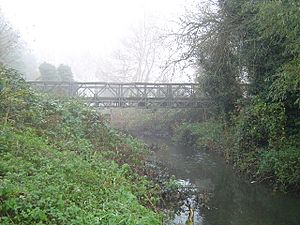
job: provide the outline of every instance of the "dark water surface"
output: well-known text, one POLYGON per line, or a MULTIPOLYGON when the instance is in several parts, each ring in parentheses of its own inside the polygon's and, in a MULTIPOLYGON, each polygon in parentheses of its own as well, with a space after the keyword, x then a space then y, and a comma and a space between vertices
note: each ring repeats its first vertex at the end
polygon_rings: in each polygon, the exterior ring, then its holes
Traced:
MULTIPOLYGON (((279 193, 274 193, 268 188, 261 184, 257 183, 252 184, 236 176, 232 170, 220 157, 206 151, 194 150, 184 147, 172 144, 168 141, 158 138, 141 136, 143 137, 139 137, 149 144, 156 144, 169 147, 156 153, 158 159, 163 161, 173 175, 185 182, 189 182, 195 185, 201 191, 214 193, 209 203, 210 209, 197 209, 195 213, 195 224, 200 225, 300 225, 300 196, 292 195, 286 195, 279 193)), ((168 224, 185 224, 187 214, 181 214, 168 224)))

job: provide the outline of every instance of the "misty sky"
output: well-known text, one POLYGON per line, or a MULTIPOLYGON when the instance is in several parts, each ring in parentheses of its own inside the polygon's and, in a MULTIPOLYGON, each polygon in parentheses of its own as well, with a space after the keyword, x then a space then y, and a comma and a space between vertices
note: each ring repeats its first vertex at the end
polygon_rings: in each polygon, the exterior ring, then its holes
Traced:
POLYGON ((39 62, 47 61, 56 65, 60 63, 72 64, 72 69, 74 66, 76 75, 80 77, 79 73, 84 73, 84 69, 76 68, 77 60, 82 60, 86 56, 95 56, 99 55, 103 56, 116 48, 121 38, 125 36, 130 27, 140 21, 146 16, 151 16, 157 20, 159 25, 168 27, 173 26, 170 20, 175 20, 184 12, 184 8, 193 0, 25 0, 0 0, 1 9, 4 14, 11 22, 14 27, 19 31, 21 36, 36 56, 39 62))

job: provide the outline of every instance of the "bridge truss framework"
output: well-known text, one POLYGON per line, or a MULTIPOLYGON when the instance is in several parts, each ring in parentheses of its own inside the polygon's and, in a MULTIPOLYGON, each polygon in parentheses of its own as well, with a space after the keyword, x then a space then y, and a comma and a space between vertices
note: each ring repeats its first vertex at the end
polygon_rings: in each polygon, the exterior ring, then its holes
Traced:
POLYGON ((155 108, 208 108, 210 101, 201 95, 199 84, 191 83, 123 83, 101 82, 61 82, 27 81, 33 89, 43 92, 53 94, 60 96, 73 97, 79 97, 83 98, 91 105, 104 108, 119 107, 132 107, 155 108))

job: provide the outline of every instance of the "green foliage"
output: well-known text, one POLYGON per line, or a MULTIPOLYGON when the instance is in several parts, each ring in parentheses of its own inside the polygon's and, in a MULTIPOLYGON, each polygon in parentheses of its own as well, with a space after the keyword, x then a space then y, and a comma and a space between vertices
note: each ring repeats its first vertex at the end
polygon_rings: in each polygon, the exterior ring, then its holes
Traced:
POLYGON ((278 103, 274 103, 268 104, 259 99, 255 99, 252 104, 247 107, 245 107, 244 112, 240 113, 238 117, 235 118, 236 134, 236 141, 238 144, 241 151, 252 151, 257 148, 266 148, 270 146, 275 145, 281 141, 285 139, 285 125, 286 121, 284 108, 282 104, 278 103))
MULTIPOLYGON (((226 147, 231 142, 231 148, 223 148, 224 155, 232 161, 234 165, 241 170, 251 174, 254 178, 265 180, 270 176, 280 188, 286 189, 299 184, 299 160, 298 156, 300 135, 300 43, 300 9, 300 4, 298 0, 275 1, 271 0, 261 1, 239 0, 222 0, 213 5, 200 5, 197 12, 188 14, 183 20, 182 40, 188 44, 188 58, 193 57, 199 69, 198 79, 203 89, 216 105, 217 110, 212 110, 217 118, 226 119, 218 129, 223 135, 212 137, 213 142, 226 147), (224 141, 218 139, 223 137, 224 141)), ((184 140, 190 138, 192 142, 200 137, 209 137, 205 132, 215 132, 209 128, 201 129, 203 125, 196 124, 194 125, 184 125, 178 130, 180 138, 184 140)))
POLYGON ((78 101, 62 101, 34 93, 19 76, 15 71, 0 67, 0 83, 2 87, 0 93, 0 202, 0 224, 160 224, 160 215, 153 211, 158 200, 158 191, 154 184, 145 177, 139 176, 138 172, 142 175, 142 167, 146 151, 141 143, 129 136, 125 136, 110 128, 101 115, 91 108, 78 101))
POLYGON ((56 68, 54 65, 44 62, 39 67, 40 75, 41 75, 40 79, 43 81, 59 81, 59 77, 57 73, 56 68))
POLYGON ((92 155, 88 162, 78 155, 70 151, 59 151, 54 148, 50 147, 45 139, 38 136, 30 129, 20 133, 16 131, 11 127, 1 127, 0 148, 1 183, 0 188, 1 209, 0 207, 1 223, 16 224, 36 224, 40 223, 61 224, 116 224, 120 223, 133 224, 159 224, 159 220, 155 214, 139 204, 137 197, 133 194, 133 190, 138 189, 130 181, 126 179, 123 168, 119 168, 113 161, 108 161, 99 155, 92 155))
POLYGON ((300 52, 299 40, 299 34, 300 32, 298 19, 300 15, 299 9, 300 5, 299 1, 295 0, 289 0, 285 1, 264 1, 259 4, 259 8, 258 17, 256 18, 258 26, 261 36, 270 39, 272 45, 283 46, 283 51, 282 56, 289 55, 293 57, 298 57, 300 52))
MULTIPOLYGON (((290 76, 298 76, 297 68, 299 64, 300 43, 299 39, 300 33, 300 26, 298 18, 300 17, 299 4, 298 0, 276 1, 222 0, 224 1, 217 1, 215 5, 200 5, 197 12, 188 14, 183 20, 183 30, 181 38, 188 46, 188 58, 194 58, 199 68, 199 72, 198 79, 201 84, 204 91, 215 103, 218 110, 215 115, 223 116, 220 111, 228 115, 228 113, 235 111, 237 104, 244 94, 242 83, 248 82, 247 95, 257 95, 265 101, 269 95, 270 87, 277 78, 284 79, 286 70, 295 74, 290 76), (279 76, 274 77, 275 73, 279 76)), ((291 81, 291 86, 296 83, 291 81)), ((294 93, 299 95, 298 91, 294 93)))
POLYGON ((298 170, 299 164, 295 157, 299 157, 293 153, 300 147, 290 140, 287 134, 288 125, 287 124, 286 110, 283 103, 267 103, 259 99, 254 99, 250 105, 244 108, 244 111, 234 118, 234 146, 232 154, 233 161, 241 170, 250 174, 258 180, 262 180, 266 178, 274 180, 276 185, 282 189, 286 189, 296 185, 300 182, 299 177, 295 176, 295 174, 290 172, 283 174, 283 171, 278 172, 284 168, 288 168, 291 170, 298 170), (269 175, 273 173, 277 175, 271 176, 269 175))
POLYGON ((164 185, 165 187, 165 191, 171 191, 169 192, 176 191, 180 188, 182 188, 182 186, 175 177, 174 174, 170 179, 166 181, 164 185))
POLYGON ((175 134, 173 140, 179 143, 186 145, 193 146, 197 148, 206 149, 212 150, 221 154, 223 154, 226 161, 231 161, 231 153, 232 141, 232 130, 228 126, 224 125, 223 121, 212 120, 199 123, 183 123, 176 129, 175 134))
POLYGON ((40 79, 43 81, 55 81, 70 82, 74 82, 73 74, 71 69, 68 65, 60 64, 57 69, 54 65, 44 62, 39 66, 39 70, 41 75, 40 79))
POLYGON ((192 145, 196 144, 197 146, 206 147, 210 146, 210 145, 214 139, 215 140, 221 139, 221 133, 223 124, 216 121, 205 121, 207 122, 199 123, 184 123, 178 127, 176 131, 176 135, 173 140, 181 141, 184 143, 182 144, 192 145))
POLYGON ((73 74, 70 67, 67 65, 60 64, 57 69, 57 73, 60 78, 60 81, 67 82, 73 82, 74 80, 73 78, 73 74))
POLYGON ((292 107, 300 109, 300 105, 300 60, 299 59, 295 60, 294 60, 289 63, 284 65, 280 71, 275 75, 274 81, 271 86, 270 89, 270 93, 269 98, 273 100, 271 101, 278 102, 287 102, 292 105, 289 106, 292 107))
MULTIPOLYGON (((234 110, 238 101, 242 95, 241 87, 237 83, 235 79, 225 75, 220 68, 220 71, 212 72, 207 72, 203 74, 198 77, 198 81, 200 84, 202 89, 214 103, 214 115, 218 114, 219 117, 224 116, 228 113, 234 110), (219 73, 223 73, 223 76, 220 76, 219 73)), ((231 71, 228 71, 228 75, 232 73, 231 71)), ((216 67, 216 65, 211 65, 212 67, 216 67)))
POLYGON ((300 63, 299 59, 290 62, 284 65, 278 72, 274 77, 275 81, 272 84, 270 88, 269 97, 273 102, 278 102, 284 106, 286 117, 286 133, 290 136, 294 136, 300 138, 300 96, 300 63))
POLYGON ((299 152, 300 147, 298 143, 285 142, 279 146, 276 146, 276 148, 263 152, 261 158, 262 156, 261 162, 259 166, 259 173, 265 175, 269 175, 273 176, 276 180, 278 187, 284 190, 290 187, 299 187, 300 183, 300 150, 299 152))
MULTIPOLYGON (((234 110, 237 102, 242 96, 242 89, 240 85, 240 76, 239 59, 236 53, 237 49, 233 45, 238 38, 237 32, 232 29, 239 17, 237 14, 232 19, 232 12, 230 12, 230 7, 231 1, 228 1, 228 6, 226 3, 221 9, 218 14, 211 12, 203 14, 205 23, 199 21, 199 25, 203 27, 210 23, 208 31, 199 36, 197 48, 196 59, 199 67, 203 69, 202 73, 198 75, 198 80, 204 93, 208 95, 215 104, 216 108, 215 114, 224 115, 234 110)), ((233 6, 236 7, 240 7, 240 3, 233 6)))
POLYGON ((267 103, 258 98, 253 100, 251 104, 247 106, 237 116, 231 115, 231 123, 226 123, 223 121, 213 120, 200 123, 184 123, 179 126, 176 131, 175 140, 179 142, 194 146, 198 148, 207 148, 213 150, 222 154, 227 162, 231 162, 237 169, 248 174, 254 179, 259 180, 272 180, 277 188, 282 190, 297 189, 300 183, 299 137, 294 135, 288 135, 286 131, 291 128, 287 123, 287 119, 285 109, 283 103, 267 103))
POLYGON ((291 189, 297 190, 300 184, 300 150, 299 143, 286 139, 282 130, 280 124, 276 124, 276 114, 280 107, 270 106, 267 111, 261 104, 263 103, 259 103, 255 109, 250 109, 248 113, 245 113, 247 118, 234 118, 239 121, 236 127, 226 125, 221 121, 210 121, 199 123, 186 123, 179 126, 176 131, 174 140, 182 144, 193 145, 197 148, 201 149, 205 148, 222 154, 227 162, 232 163, 239 170, 248 174, 251 178, 259 181, 268 180, 274 181, 274 185, 278 188, 284 191, 291 189), (266 121, 266 116, 259 117, 259 112, 267 113, 270 121, 266 121))

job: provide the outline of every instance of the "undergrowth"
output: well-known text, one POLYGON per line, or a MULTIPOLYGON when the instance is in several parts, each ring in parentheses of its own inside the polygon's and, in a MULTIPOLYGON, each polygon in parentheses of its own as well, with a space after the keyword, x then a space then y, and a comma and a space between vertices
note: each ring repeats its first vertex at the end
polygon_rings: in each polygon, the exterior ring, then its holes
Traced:
POLYGON ((300 161, 299 128, 299 118, 295 112, 292 130, 284 106, 280 103, 267 103, 257 98, 252 98, 251 102, 242 107, 240 112, 233 114, 229 114, 226 119, 221 117, 218 120, 216 117, 209 115, 209 119, 204 120, 203 111, 198 109, 192 110, 150 110, 141 112, 137 112, 123 113, 122 118, 125 118, 127 128, 141 132, 145 131, 155 135, 161 136, 165 133, 172 137, 174 141, 200 149, 207 149, 216 152, 224 157, 225 161, 233 166, 238 173, 245 175, 250 180, 254 182, 263 182, 268 184, 276 190, 287 192, 298 192, 300 189, 300 161))
POLYGON ((180 124, 187 122, 202 121, 205 116, 196 109, 176 109, 166 108, 164 109, 117 109, 113 110, 113 115, 112 124, 117 127, 126 130, 135 130, 143 132, 148 132, 154 135, 159 135, 157 136, 166 135, 172 135, 180 124))
MULTIPOLYGON (((275 190, 279 189, 284 192, 289 191, 298 191, 300 182, 300 150, 299 142, 288 138, 286 135, 282 134, 282 130, 278 128, 277 133, 273 133, 269 130, 275 131, 275 127, 264 121, 259 121, 259 118, 264 118, 261 111, 256 119, 250 117, 248 122, 242 114, 234 118, 234 124, 228 124, 221 120, 211 120, 200 123, 184 123, 177 127, 173 139, 183 144, 191 145, 199 149, 207 149, 221 154, 228 163, 232 164, 234 168, 244 174, 248 175, 249 179, 259 182, 267 182, 273 186, 275 190)), ((276 121, 276 127, 281 127, 277 120, 273 120, 276 121)), ((278 117, 278 114, 273 114, 274 116, 278 117)), ((249 116, 254 112, 245 115, 249 116)))
POLYGON ((1 66, 0 71, 0 200, 0 224, 161 224, 162 219, 156 208, 159 200, 159 187, 142 174, 145 156, 147 152, 143 145, 133 138, 122 134, 111 128, 100 114, 80 101, 70 100, 60 100, 38 94, 31 90, 16 72, 1 66))

